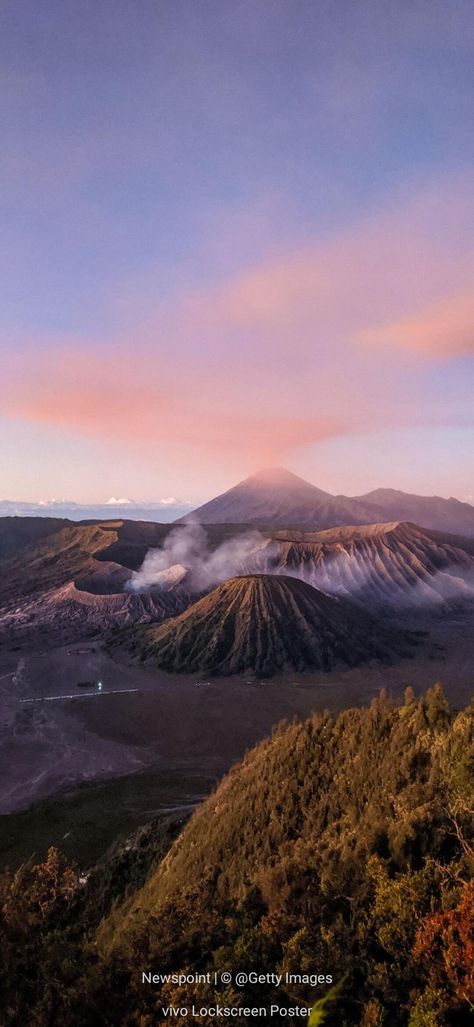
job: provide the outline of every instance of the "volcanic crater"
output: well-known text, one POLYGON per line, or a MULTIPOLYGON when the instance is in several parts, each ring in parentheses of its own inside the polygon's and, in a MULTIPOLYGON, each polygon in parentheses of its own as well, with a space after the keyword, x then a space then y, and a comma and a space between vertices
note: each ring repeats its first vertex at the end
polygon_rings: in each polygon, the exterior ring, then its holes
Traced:
POLYGON ((409 655, 413 649, 414 636, 406 632, 392 630, 346 601, 326 594, 298 579, 279 575, 258 574, 234 577, 220 585, 181 614, 159 625, 149 625, 126 630, 111 639, 112 648, 125 650, 141 660, 150 660, 165 670, 183 673, 198 672, 222 676, 251 672, 263 677, 286 671, 330 670, 336 664, 352 666, 374 659, 389 662, 399 657, 409 655))

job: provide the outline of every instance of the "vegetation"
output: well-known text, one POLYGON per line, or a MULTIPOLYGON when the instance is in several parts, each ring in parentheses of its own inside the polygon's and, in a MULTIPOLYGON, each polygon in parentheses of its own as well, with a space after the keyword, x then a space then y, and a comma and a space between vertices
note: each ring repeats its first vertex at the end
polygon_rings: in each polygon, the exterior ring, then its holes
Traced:
MULTIPOLYGON (((144 871, 135 879, 129 868, 125 890, 118 859, 103 879, 81 883, 78 873, 54 849, 43 864, 4 875, 1 890, 3 917, 1 943, 7 965, 2 980, 5 1025, 80 1027, 153 1027, 163 1019, 162 1006, 216 1003, 216 989, 207 985, 143 985, 140 971, 200 973, 222 969, 301 974, 328 974, 343 984, 332 1002, 316 1005, 332 989, 301 982, 221 987, 217 995, 222 1005, 305 1005, 313 1007, 314 1022, 336 1027, 462 1027, 474 1021, 474 941, 473 828, 474 786, 473 707, 453 715, 438 685, 418 701, 408 689, 404 704, 397 708, 384 693, 367 708, 314 716, 302 724, 281 725, 268 740, 251 751, 198 810, 165 855, 157 861, 142 887, 144 871)), ((228 1022, 210 1017, 198 1023, 228 1022)), ((178 1016, 177 1025, 193 1021, 178 1016)))

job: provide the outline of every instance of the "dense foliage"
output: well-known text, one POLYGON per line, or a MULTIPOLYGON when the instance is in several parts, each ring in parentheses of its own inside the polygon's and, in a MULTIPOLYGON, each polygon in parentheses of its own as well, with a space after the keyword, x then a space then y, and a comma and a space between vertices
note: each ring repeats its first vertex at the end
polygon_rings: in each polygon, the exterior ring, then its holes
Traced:
MULTIPOLYGON (((350 709, 337 717, 317 714, 302 724, 282 725, 226 776, 214 794, 202 805, 143 885, 114 906, 113 874, 101 899, 96 878, 92 894, 54 850, 43 865, 3 877, 3 948, 8 959, 4 981, 4 1024, 73 1027, 156 1027, 163 1005, 215 1001, 214 987, 167 984, 160 987, 143 986, 140 971, 246 970, 330 974, 343 986, 328 1007, 325 1023, 340 1027, 460 1027, 471 1022, 474 1005, 474 861, 472 820, 474 801, 473 707, 452 715, 439 685, 417 701, 409 690, 400 708, 382 694, 368 709, 350 709)), ((302 983, 276 988, 271 984, 236 989, 232 984, 218 993, 223 1004, 312 1004, 325 990, 302 983)))

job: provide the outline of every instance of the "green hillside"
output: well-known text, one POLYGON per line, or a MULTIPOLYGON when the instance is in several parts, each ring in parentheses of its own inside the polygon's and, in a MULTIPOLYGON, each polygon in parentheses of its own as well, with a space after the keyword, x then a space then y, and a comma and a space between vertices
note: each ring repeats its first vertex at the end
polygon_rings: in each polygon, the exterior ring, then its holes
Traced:
MULTIPOLYGON (((142 985, 141 970, 194 972, 251 970, 330 977, 342 986, 327 1007, 324 1023, 339 1027, 458 1027, 470 1023, 474 996, 474 862, 472 812, 474 803, 473 707, 456 714, 450 712, 439 685, 418 702, 409 691, 404 706, 396 707, 384 694, 368 708, 314 716, 305 722, 281 726, 234 768, 197 812, 143 885, 114 909, 110 878, 106 887, 111 910, 96 930, 86 887, 80 894, 68 880, 69 867, 56 872, 55 897, 41 923, 29 930, 29 947, 36 929, 41 940, 41 966, 50 965, 46 981, 42 969, 21 1016, 6 1023, 34 1022, 39 1027, 52 1023, 125 1027, 153 1027, 162 1020, 161 1006, 215 1002, 214 985, 142 985), (61 1012, 61 1019, 47 1019, 53 1002, 61 1012)), ((312 1005, 331 989, 329 983, 301 982, 220 987, 218 996, 223 1005, 312 1005)), ((22 921, 36 877, 45 874, 44 866, 31 871, 21 891, 22 921)), ((5 950, 10 952, 12 930, 7 924, 5 950)), ((95 883, 94 905, 102 912, 107 904, 98 900, 95 883)), ((198 1023, 236 1022, 208 1017, 198 1023)), ((280 1022, 302 1023, 301 1018, 291 1017, 280 1022)), ((182 1016, 172 1021, 181 1024, 193 1021, 182 1016)), ((3 887, 11 897, 12 882, 3 887)))

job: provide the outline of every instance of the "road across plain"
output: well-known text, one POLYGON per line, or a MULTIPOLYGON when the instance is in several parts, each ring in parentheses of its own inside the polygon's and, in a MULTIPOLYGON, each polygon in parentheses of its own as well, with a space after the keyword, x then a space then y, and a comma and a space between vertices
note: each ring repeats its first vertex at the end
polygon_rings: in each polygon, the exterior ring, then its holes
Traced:
POLYGON ((29 698, 21 699, 19 703, 39 703, 63 700, 78 699, 89 697, 122 694, 138 693, 141 689, 135 688, 130 689, 117 689, 99 690, 91 692, 86 692, 63 695, 29 698))

